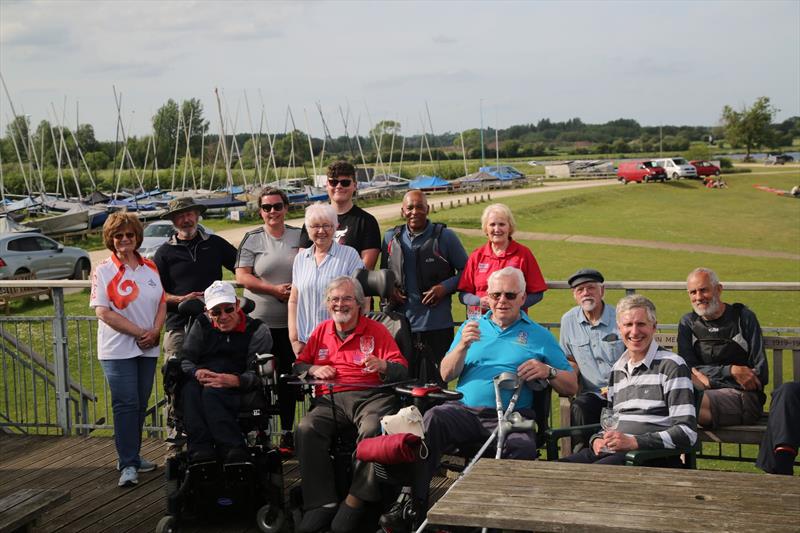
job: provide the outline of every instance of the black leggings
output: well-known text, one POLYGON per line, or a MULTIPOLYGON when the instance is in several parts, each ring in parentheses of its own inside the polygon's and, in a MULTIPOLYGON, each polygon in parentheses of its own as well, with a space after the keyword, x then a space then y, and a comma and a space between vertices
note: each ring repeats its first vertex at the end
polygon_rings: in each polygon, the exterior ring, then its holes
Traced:
MULTIPOLYGON (((273 344, 272 352, 277 358, 277 367, 279 375, 291 373, 293 364, 295 360, 295 356, 289 340, 288 328, 270 328, 273 344)), ((295 415, 297 399, 300 393, 298 386, 279 382, 277 387, 278 403, 281 425, 283 431, 291 431, 293 427, 295 415)))

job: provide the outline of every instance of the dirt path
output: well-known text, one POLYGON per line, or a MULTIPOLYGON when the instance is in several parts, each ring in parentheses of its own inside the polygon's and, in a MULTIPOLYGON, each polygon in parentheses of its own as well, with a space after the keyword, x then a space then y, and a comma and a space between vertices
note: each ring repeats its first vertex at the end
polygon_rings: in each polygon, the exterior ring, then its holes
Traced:
MULTIPOLYGON (((795 260, 800 260, 800 254, 754 249, 714 246, 702 244, 675 243, 660 241, 656 241, 575 235, 551 233, 525 232, 519 231, 514 234, 515 238, 522 240, 563 241, 578 243, 639 247, 655 249, 743 256, 762 258, 775 258, 795 260)), ((483 236, 483 230, 452 227, 455 232, 471 236, 483 236)))

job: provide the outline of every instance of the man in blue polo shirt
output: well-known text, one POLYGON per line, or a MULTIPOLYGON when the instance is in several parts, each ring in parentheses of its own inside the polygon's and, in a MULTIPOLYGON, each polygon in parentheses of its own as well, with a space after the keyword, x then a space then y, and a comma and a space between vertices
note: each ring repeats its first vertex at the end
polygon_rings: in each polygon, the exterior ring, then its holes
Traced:
MULTIPOLYGON (((577 390, 576 375, 555 339, 548 331, 520 311, 525 299, 525 280, 522 271, 513 267, 507 267, 491 274, 488 281, 488 293, 490 300, 490 311, 479 320, 465 322, 456 334, 450 349, 441 362, 441 374, 444 382, 458 378, 457 390, 464 394, 462 402, 448 402, 428 410, 424 417, 425 441, 429 451, 424 475, 415 484, 415 496, 426 501, 431 478, 438 467, 441 455, 453 447, 485 442, 497 424, 493 378, 503 372, 515 372, 525 383, 521 389, 516 408, 524 417, 534 419, 534 411, 532 388, 547 380, 561 395, 573 395, 577 390)), ((515 459, 536 459, 535 434, 531 433, 510 433, 505 442, 503 457, 515 459)), ((513 392, 505 389, 501 394, 506 408, 513 392)))

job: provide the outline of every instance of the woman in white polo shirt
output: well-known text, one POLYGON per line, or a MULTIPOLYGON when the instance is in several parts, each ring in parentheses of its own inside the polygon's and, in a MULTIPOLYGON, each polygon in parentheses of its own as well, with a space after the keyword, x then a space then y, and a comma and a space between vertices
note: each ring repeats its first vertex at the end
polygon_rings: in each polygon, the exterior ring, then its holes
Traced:
POLYGON ((143 240, 143 227, 136 215, 120 212, 110 214, 103 227, 103 240, 113 254, 97 266, 93 275, 90 302, 98 318, 98 356, 111 390, 115 440, 118 457, 118 468, 121 472, 119 487, 138 484, 138 473, 154 470, 156 465, 140 457, 141 435, 147 403, 151 393, 156 365, 158 360, 160 333, 166 317, 165 295, 155 264, 136 253, 143 240))

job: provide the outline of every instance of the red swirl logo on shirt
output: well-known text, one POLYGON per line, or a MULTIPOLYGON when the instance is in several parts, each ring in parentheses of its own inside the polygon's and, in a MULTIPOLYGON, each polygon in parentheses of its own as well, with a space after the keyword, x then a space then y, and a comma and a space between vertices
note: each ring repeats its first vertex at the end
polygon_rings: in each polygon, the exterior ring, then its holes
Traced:
POLYGON ((124 273, 121 269, 107 285, 107 293, 110 300, 116 308, 121 310, 125 308, 138 297, 139 289, 136 283, 131 280, 127 280, 120 282, 123 277, 124 273))

